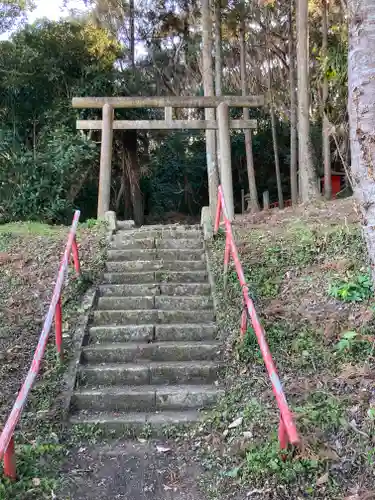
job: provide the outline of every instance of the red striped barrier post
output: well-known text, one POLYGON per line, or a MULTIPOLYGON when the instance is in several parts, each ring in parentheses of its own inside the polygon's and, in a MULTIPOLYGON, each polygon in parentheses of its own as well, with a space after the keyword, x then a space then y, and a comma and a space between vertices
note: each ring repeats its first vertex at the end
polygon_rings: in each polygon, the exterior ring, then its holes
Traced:
MULTIPOLYGON (((31 389, 39 372, 52 324, 54 317, 56 317, 56 343, 58 355, 62 355, 61 315, 60 316, 60 326, 59 341, 58 338, 57 329, 58 317, 61 305, 61 293, 67 270, 80 215, 80 211, 76 211, 74 216, 64 254, 62 258, 52 297, 35 353, 32 362, 25 380, 19 392, 11 412, 0 436, 0 460, 4 459, 4 474, 11 479, 16 479, 16 462, 14 444, 14 432, 17 425, 31 389)), ((76 256, 78 259, 78 251, 76 256)))
MULTIPOLYGON (((300 441, 296 428, 293 417, 290 410, 270 351, 265 337, 265 333, 257 314, 252 300, 249 295, 249 292, 238 253, 237 247, 234 240, 231 223, 227 217, 224 197, 221 185, 218 189, 218 196, 219 194, 215 224, 215 233, 218 232, 222 212, 226 231, 226 244, 230 249, 230 254, 233 259, 237 274, 242 290, 244 301, 244 311, 241 317, 241 336, 245 334, 247 327, 247 316, 250 318, 261 352, 271 383, 272 387, 280 412, 280 419, 278 433, 280 448, 285 449, 289 442, 294 445, 298 445, 300 441)), ((226 260, 227 249, 224 255, 226 260)))

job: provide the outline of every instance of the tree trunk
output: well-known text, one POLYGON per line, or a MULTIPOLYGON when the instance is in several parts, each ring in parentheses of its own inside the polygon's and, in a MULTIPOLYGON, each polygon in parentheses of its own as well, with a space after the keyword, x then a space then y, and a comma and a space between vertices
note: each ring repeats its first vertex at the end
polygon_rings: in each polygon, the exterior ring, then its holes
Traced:
POLYGON ((371 0, 349 0, 348 4, 349 10, 349 52, 348 61, 349 107, 350 141, 352 162, 351 167, 354 184, 354 194, 359 205, 361 221, 368 250, 372 271, 372 276, 375 283, 375 134, 374 130, 375 116, 375 81, 374 77, 375 69, 375 2, 371 0))
POLYGON ((297 0, 297 67, 298 89, 298 134, 299 156, 300 192, 301 198, 304 203, 312 201, 319 196, 317 181, 317 177, 314 169, 311 152, 310 135, 309 108, 309 78, 308 65, 309 61, 308 40, 308 0, 297 0))
MULTIPOLYGON (((324 171, 324 195, 327 200, 331 199, 332 193, 331 170, 330 140, 330 133, 329 135, 330 128, 329 121, 325 111, 328 99, 328 80, 325 74, 324 77, 322 87, 322 124, 323 122, 322 133, 323 159, 324 171)), ((324 60, 327 56, 328 42, 328 32, 327 9, 327 0, 322 0, 322 56, 324 60)))
POLYGON ((274 108, 272 89, 272 73, 270 61, 270 55, 268 51, 268 41, 266 49, 267 51, 268 75, 268 94, 270 111, 271 123, 273 146, 274 151, 275 167, 278 196, 279 208, 282 209, 284 208, 283 194, 282 190, 280 170, 279 156, 277 138, 277 132, 275 115, 274 108))
POLYGON ((291 194, 292 204, 295 205, 298 203, 298 185, 297 164, 298 160, 297 149, 297 103, 296 88, 295 65, 295 47, 293 29, 294 0, 291 0, 289 16, 289 24, 290 28, 289 33, 289 66, 290 88, 290 167, 291 189, 291 194))
POLYGON ((129 130, 124 132, 124 145, 126 149, 129 182, 130 184, 130 192, 133 210, 133 216, 134 220, 137 225, 142 225, 144 220, 143 199, 140 187, 140 168, 137 155, 137 132, 134 130, 129 130))
MULTIPOLYGON (((213 70, 212 65, 212 20, 209 0, 202 0, 201 4, 202 12, 202 32, 203 48, 202 59, 204 96, 214 96, 213 70)), ((215 130, 206 130, 206 151, 210 208, 213 221, 215 216, 219 181, 217 163, 215 130)), ((205 108, 205 120, 215 120, 215 110, 212 108, 205 108)))
MULTIPOLYGON (((215 19, 214 17, 215 37, 215 92, 216 96, 222 96, 222 46, 221 23, 221 0, 215 0, 214 11, 215 19)), ((219 180, 221 176, 220 169, 220 157, 219 136, 219 132, 217 129, 216 134, 216 149, 218 168, 217 166, 219 180)))
MULTIPOLYGON (((250 198, 249 205, 252 212, 256 212, 259 211, 259 207, 258 198, 255 175, 252 146, 252 137, 251 130, 248 129, 244 131, 247 171, 250 198)), ((241 85, 241 89, 243 97, 247 95, 246 61, 245 56, 246 56, 245 49, 245 24, 244 15, 242 15, 241 19, 239 35, 240 47, 240 63, 241 85)), ((243 108, 243 117, 245 120, 249 119, 249 108, 243 108)))
POLYGON ((130 32, 130 57, 131 65, 134 70, 135 67, 135 23, 134 4, 134 0, 129 0, 129 10, 130 32))
POLYGON ((278 196, 279 208, 282 209, 284 208, 283 194, 282 189, 280 169, 278 147, 276 122, 273 104, 271 94, 270 96, 270 110, 271 120, 272 134, 274 153, 275 163, 275 167, 277 186, 278 196))

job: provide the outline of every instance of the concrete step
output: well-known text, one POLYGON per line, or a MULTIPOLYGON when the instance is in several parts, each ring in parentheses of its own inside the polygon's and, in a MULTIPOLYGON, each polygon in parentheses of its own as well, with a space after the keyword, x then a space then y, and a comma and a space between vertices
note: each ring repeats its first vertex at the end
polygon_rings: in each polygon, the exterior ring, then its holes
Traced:
POLYGON ((114 249, 108 250, 108 261, 131 261, 138 260, 142 261, 149 260, 157 260, 172 261, 176 260, 187 261, 205 261, 205 255, 202 249, 158 249, 154 248, 146 249, 114 249))
POLYGON ((75 410, 114 411, 143 412, 151 411, 149 412, 176 410, 198 409, 212 406, 224 392, 211 385, 153 386, 149 385, 147 386, 141 386, 109 387, 98 389, 93 389, 87 388, 76 390, 73 395, 72 401, 72 405, 75 410))
POLYGON ((93 312, 93 326, 102 326, 106 325, 110 326, 123 325, 158 324, 185 323, 210 323, 215 320, 215 316, 213 310, 200 310, 196 311, 176 310, 161 310, 151 309, 153 310, 144 309, 142 310, 97 310, 93 312))
POLYGON ((146 296, 162 295, 171 296, 182 296, 205 295, 209 295, 211 291, 210 285, 206 283, 163 284, 149 283, 151 284, 139 284, 117 285, 103 285, 99 286, 99 295, 107 297, 146 296))
POLYGON ((142 272, 136 273, 132 272, 122 273, 104 273, 102 282, 108 284, 154 284, 156 280, 155 276, 155 272, 151 271, 147 272, 142 272))
POLYGON ((206 310, 213 309, 213 303, 210 296, 199 296, 187 297, 160 295, 148 297, 147 296, 119 297, 108 296, 99 298, 97 308, 99 310, 123 310, 134 309, 138 310, 142 309, 179 310, 206 310))
POLYGON ((109 272, 134 272, 136 273, 146 271, 164 271, 166 274, 170 271, 202 271, 206 270, 206 265, 205 261, 175 261, 147 260, 143 261, 139 260, 134 261, 108 261, 106 264, 106 270, 109 272))
POLYGON ((167 249, 198 250, 203 251, 204 247, 202 239, 194 238, 162 239, 158 239, 147 237, 140 237, 136 239, 129 238, 128 236, 119 234, 120 235, 115 235, 111 243, 111 249, 115 250, 136 249, 167 249))
POLYGON ((151 324, 149 325, 138 325, 91 327, 88 332, 88 344, 97 344, 113 342, 113 343, 120 342, 138 342, 145 343, 153 341, 155 333, 155 326, 151 324))
POLYGON ((198 361, 207 360, 213 360, 219 357, 220 352, 219 343, 214 341, 182 342, 174 342, 159 342, 138 344, 138 343, 113 343, 89 345, 83 348, 82 355, 82 361, 89 363, 129 363, 151 361, 189 361, 194 360, 198 361))
POLYGON ((214 340, 217 333, 217 329, 215 324, 204 324, 200 325, 182 324, 172 325, 140 325, 91 327, 89 330, 88 339, 90 344, 116 342, 138 342, 145 343, 153 341, 193 341, 214 340))
POLYGON ((113 385, 134 385, 191 384, 209 384, 215 382, 223 365, 215 361, 191 361, 189 362, 157 362, 132 364, 128 363, 121 364, 117 363, 112 364, 82 365, 79 368, 77 381, 79 387, 90 387, 94 386, 99 387, 113 385))
POLYGON ((137 250, 156 249, 155 238, 132 239, 116 235, 111 242, 111 249, 115 249, 128 250, 133 249, 137 250))
POLYGON ((159 240, 160 239, 202 239, 203 235, 201 229, 193 229, 187 230, 181 227, 169 228, 161 228, 154 228, 127 230, 121 230, 117 231, 115 237, 121 239, 149 239, 151 238, 159 240))
POLYGON ((148 297, 146 296, 135 296, 131 297, 127 297, 101 297, 98 299, 97 308, 99 310, 123 310, 134 309, 138 310, 145 309, 155 309, 155 301, 153 296, 148 297))
POLYGON ((169 310, 167 311, 176 310, 196 311, 199 310, 213 310, 213 302, 211 296, 194 296, 190 297, 186 296, 173 296, 162 295, 154 297, 155 308, 161 310, 169 310))
POLYGON ((110 284, 118 284, 163 283, 206 283, 207 279, 207 270, 203 271, 182 271, 184 272, 174 271, 139 272, 135 273, 134 272, 120 273, 104 273, 103 279, 103 283, 110 284))
POLYGON ((106 437, 115 437, 115 436, 131 438, 146 432, 148 436, 151 431, 151 437, 164 437, 167 428, 179 427, 187 427, 199 421, 200 415, 197 410, 193 410, 181 412, 140 412, 136 413, 118 412, 97 412, 82 410, 70 416, 69 420, 71 425, 94 425, 100 429, 106 437))

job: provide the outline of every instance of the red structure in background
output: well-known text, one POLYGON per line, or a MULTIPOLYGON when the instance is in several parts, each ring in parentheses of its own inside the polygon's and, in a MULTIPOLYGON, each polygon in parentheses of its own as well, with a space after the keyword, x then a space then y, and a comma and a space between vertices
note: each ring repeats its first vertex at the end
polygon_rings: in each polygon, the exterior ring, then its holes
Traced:
MULTIPOLYGON (((332 192, 332 199, 335 199, 337 195, 344 187, 344 182, 345 174, 340 172, 333 172, 331 176, 332 192)), ((324 175, 320 179, 320 189, 322 194, 324 194, 324 175)), ((292 206, 292 202, 293 201, 289 200, 284 201, 284 206, 287 207, 292 206)), ((280 205, 278 202, 274 202, 270 204, 270 208, 276 208, 280 205)))
MULTIPOLYGON (((343 189, 342 184, 345 174, 339 172, 335 172, 331 174, 332 195, 332 199, 336 198, 337 194, 343 189)), ((321 191, 324 195, 324 176, 320 178, 321 184, 321 191)))

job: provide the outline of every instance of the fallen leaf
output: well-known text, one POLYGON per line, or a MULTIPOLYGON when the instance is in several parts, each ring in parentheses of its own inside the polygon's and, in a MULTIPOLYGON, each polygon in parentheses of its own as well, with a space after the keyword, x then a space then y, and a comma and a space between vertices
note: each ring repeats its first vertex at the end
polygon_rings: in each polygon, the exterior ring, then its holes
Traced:
POLYGON ((238 477, 240 471, 240 467, 237 467, 223 473, 224 476, 234 478, 238 477))
POLYGON ((156 446, 157 451, 160 453, 166 453, 171 451, 171 448, 160 446, 156 446))
POLYGON ((243 421, 243 417, 240 417, 238 418, 231 423, 228 427, 230 429, 236 428, 240 426, 241 425, 243 421))
POLYGON ((318 486, 322 485, 328 482, 329 478, 329 473, 327 472, 317 479, 316 484, 318 486))

